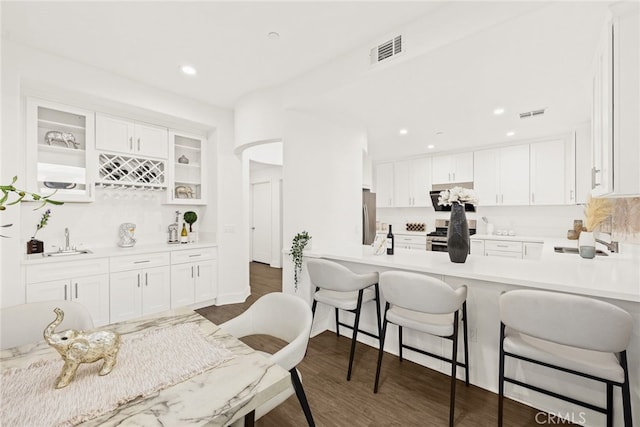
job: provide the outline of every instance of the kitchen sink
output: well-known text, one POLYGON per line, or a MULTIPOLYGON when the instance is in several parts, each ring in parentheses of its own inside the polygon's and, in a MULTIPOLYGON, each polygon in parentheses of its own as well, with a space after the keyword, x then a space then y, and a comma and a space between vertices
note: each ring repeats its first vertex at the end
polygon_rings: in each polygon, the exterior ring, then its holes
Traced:
MULTIPOLYGON (((560 253, 564 253, 579 254, 579 249, 574 247, 563 247, 555 246, 553 251, 560 253)), ((604 256, 608 256, 609 255, 605 252, 601 250, 597 249, 596 251, 596 255, 604 256)))
POLYGON ((43 255, 46 257, 54 257, 69 256, 74 255, 89 254, 93 253, 89 250, 77 250, 73 249, 75 250, 70 250, 54 252, 46 253, 43 255))

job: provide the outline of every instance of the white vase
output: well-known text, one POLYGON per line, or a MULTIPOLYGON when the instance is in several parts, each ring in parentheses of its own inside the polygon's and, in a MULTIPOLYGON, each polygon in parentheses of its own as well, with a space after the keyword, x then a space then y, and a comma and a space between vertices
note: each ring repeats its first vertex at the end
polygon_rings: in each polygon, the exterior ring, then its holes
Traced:
POLYGON ((591 259, 595 257, 596 252, 595 245, 595 238, 593 232, 582 231, 580 234, 578 243, 580 256, 583 258, 591 259))

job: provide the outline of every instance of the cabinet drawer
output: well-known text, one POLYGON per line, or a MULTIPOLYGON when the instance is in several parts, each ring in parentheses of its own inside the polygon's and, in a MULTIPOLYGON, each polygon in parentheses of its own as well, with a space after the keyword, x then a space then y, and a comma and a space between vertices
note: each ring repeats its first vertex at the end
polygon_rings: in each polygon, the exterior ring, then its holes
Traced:
POLYGON ((522 254, 519 252, 500 251, 498 250, 487 250, 485 253, 486 256, 500 257, 507 258, 522 259, 522 254))
POLYGON ((71 261, 45 263, 38 265, 30 265, 26 267, 26 283, 35 283, 55 280, 76 278, 93 275, 108 274, 109 270, 109 260, 105 258, 71 261))
POLYGON ((202 260, 207 260, 216 259, 217 255, 217 248, 199 248, 197 249, 179 250, 171 252, 171 264, 178 264, 190 262, 196 262, 202 260))
POLYGON ((492 250, 508 252, 515 252, 522 253, 522 242, 504 241, 487 240, 485 243, 485 250, 488 251, 492 250))
POLYGON ((163 266, 169 265, 170 260, 170 256, 168 252, 162 252, 160 253, 155 253, 123 256, 111 257, 110 260, 110 271, 114 272, 131 270, 163 266))
POLYGON ((426 245, 426 236, 421 236, 401 235, 395 235, 394 238, 396 242, 396 244, 417 244, 426 245))

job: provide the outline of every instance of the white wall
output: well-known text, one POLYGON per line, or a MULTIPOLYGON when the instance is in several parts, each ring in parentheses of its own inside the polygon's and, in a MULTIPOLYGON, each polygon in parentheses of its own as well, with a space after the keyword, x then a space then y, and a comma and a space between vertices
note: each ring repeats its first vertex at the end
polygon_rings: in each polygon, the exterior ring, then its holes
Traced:
MULTIPOLYGON (((286 111, 284 124, 283 199, 283 217, 284 221, 283 246, 287 250, 294 235, 306 229, 311 236, 313 249, 333 247, 343 245, 360 244, 361 232, 362 150, 366 145, 366 135, 364 129, 356 128, 334 118, 322 117, 298 111, 286 111)), ((293 274, 290 263, 285 262, 283 274, 283 291, 293 293, 293 274)))
POLYGON ((246 95, 237 102, 235 108, 235 119, 236 147, 240 150, 243 146, 263 142, 269 142, 281 140, 283 133, 283 124, 282 91, 280 88, 268 88, 270 89, 259 90, 246 95))
MULTIPOLYGON (((23 185, 26 167, 24 153, 25 136, 24 109, 25 96, 32 95, 89 109, 127 116, 189 131, 207 134, 209 147, 208 163, 216 170, 209 173, 208 194, 209 205, 204 207, 162 205, 162 197, 135 198, 132 193, 119 193, 119 198, 107 196, 108 192, 98 190, 96 202, 85 204, 68 204, 54 208, 50 224, 38 234, 48 245, 62 243, 64 226, 69 226, 73 243, 96 247, 115 244, 119 222, 130 221, 137 223, 139 242, 160 243, 166 239, 166 226, 173 221, 173 210, 197 210, 200 216, 197 226, 200 232, 216 235, 219 246, 219 285, 220 301, 229 301, 237 297, 237 289, 248 285, 248 268, 236 255, 247 251, 246 239, 237 238, 236 234, 246 234, 246 219, 243 214, 242 167, 240 158, 234 154, 233 116, 230 110, 218 108, 72 61, 2 40, 2 135, 1 154, 2 172, 0 182, 9 182, 12 176, 18 175, 23 185), (222 228, 230 223, 236 227, 222 228)), ((42 212, 31 212, 31 204, 2 212, 0 223, 15 223, 10 232, 13 239, 1 239, 2 253, 0 279, 2 307, 24 302, 20 261, 25 252, 24 242, 33 232, 42 212)))
POLYGON ((282 175, 282 166, 267 166, 256 169, 251 169, 250 176, 250 185, 267 182, 270 183, 271 195, 271 257, 270 266, 276 268, 282 268, 282 205, 281 201, 282 175))

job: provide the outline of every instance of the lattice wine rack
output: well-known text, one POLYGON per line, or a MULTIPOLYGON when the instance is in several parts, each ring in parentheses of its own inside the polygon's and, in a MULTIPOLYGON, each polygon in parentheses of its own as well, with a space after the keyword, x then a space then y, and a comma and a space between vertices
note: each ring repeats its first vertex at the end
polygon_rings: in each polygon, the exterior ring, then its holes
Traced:
POLYGON ((160 160, 143 159, 118 155, 114 155, 101 153, 99 156, 99 178, 98 183, 104 187, 138 188, 161 189, 166 188, 165 177, 166 166, 164 161, 160 160))

